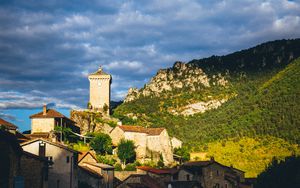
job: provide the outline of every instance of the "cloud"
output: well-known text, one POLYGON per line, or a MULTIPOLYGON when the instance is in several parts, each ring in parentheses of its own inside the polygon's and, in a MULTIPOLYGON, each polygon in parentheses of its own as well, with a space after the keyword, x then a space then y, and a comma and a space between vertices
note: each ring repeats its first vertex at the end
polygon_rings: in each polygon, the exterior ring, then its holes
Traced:
POLYGON ((176 60, 185 61, 212 55, 221 55, 252 46, 270 40, 300 37, 300 5, 299 1, 274 0, 262 1, 258 0, 250 1, 215 1, 180 0, 126 1, 80 1, 75 2, 67 1, 49 0, 41 1, 29 0, 25 2, 12 0, 0 2, 0 108, 34 108, 39 107, 44 103, 53 103, 61 107, 85 107, 89 96, 89 83, 87 77, 89 73, 96 71, 99 65, 103 66, 105 71, 113 74, 112 95, 113 100, 119 100, 124 97, 129 87, 141 87, 161 68, 171 67, 176 60))
POLYGON ((0 112, 0 118, 1 118, 8 121, 17 121, 17 118, 14 116, 10 114, 5 113, 1 111, 0 112))

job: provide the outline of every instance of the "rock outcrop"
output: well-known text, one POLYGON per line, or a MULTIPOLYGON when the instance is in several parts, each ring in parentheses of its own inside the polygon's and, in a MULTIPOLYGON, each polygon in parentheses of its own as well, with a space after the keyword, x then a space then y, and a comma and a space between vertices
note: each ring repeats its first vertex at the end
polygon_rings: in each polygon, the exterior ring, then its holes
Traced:
POLYGON ((174 90, 183 89, 190 91, 198 91, 202 88, 208 88, 212 85, 217 85, 225 87, 228 83, 228 82, 222 74, 214 75, 210 78, 201 68, 192 64, 187 64, 180 62, 176 62, 172 68, 164 69, 159 70, 156 75, 150 81, 150 82, 145 85, 145 87, 139 90, 136 88, 130 88, 124 102, 132 101, 140 97, 145 96, 159 96, 166 92, 170 92, 174 90))
POLYGON ((114 118, 112 118, 102 113, 88 110, 78 111, 76 110, 72 110, 70 115, 70 119, 73 120, 80 128, 82 136, 83 135, 90 132, 104 132, 102 133, 108 134, 117 124, 119 120, 114 118))

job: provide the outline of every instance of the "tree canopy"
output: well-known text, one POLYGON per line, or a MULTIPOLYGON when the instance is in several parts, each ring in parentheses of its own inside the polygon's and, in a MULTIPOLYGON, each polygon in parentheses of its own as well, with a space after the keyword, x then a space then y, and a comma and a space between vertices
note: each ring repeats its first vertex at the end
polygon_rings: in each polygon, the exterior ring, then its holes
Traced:
POLYGON ((125 164, 130 162, 134 162, 136 155, 134 143, 133 141, 129 140, 122 139, 119 143, 118 145, 118 149, 117 154, 120 160, 125 164))
POLYGON ((108 153, 112 153, 112 140, 109 135, 102 133, 95 133, 93 139, 91 139, 90 144, 91 147, 95 150, 97 154, 101 154, 103 155, 108 153))

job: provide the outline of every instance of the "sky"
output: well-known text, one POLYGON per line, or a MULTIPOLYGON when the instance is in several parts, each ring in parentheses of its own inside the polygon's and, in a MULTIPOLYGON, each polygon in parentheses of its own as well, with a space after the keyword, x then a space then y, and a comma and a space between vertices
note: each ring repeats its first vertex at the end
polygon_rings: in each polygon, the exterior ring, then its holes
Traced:
POLYGON ((29 115, 39 112, 45 103, 68 116, 70 109, 85 108, 89 97, 89 84, 87 75, 102 66, 105 72, 112 74, 112 97, 114 101, 122 100, 130 87, 142 87, 160 69, 172 66, 175 61, 187 62, 193 59, 198 59, 215 55, 223 55, 271 40, 296 38, 300 38, 300 1, 274 0, 212 0, 206 1, 202 0, 117 0, 113 1, 109 0, 72 0, 0 0, 0 117, 12 122, 19 126, 20 130, 30 129, 29 115))

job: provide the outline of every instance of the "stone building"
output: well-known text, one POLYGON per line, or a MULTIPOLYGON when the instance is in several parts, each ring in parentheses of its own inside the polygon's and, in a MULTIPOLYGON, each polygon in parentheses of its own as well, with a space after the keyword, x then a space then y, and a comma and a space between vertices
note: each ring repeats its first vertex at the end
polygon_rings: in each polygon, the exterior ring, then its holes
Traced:
POLYGON ((219 163, 212 159, 208 161, 200 161, 188 162, 180 166, 178 173, 173 175, 173 182, 180 181, 178 182, 185 181, 196 181, 200 183, 203 188, 239 188, 245 181, 244 172, 238 169, 231 167, 226 166, 219 163))
POLYGON ((106 164, 98 163, 94 152, 90 151, 83 153, 79 155, 78 159, 79 173, 79 181, 82 183, 88 184, 90 186, 94 188, 98 188, 102 187, 107 188, 113 188, 114 186, 114 167, 111 166, 106 164))
POLYGON ((46 105, 43 106, 43 111, 36 114, 30 116, 31 122, 31 135, 28 136, 35 138, 34 137, 40 138, 38 137, 49 137, 49 134, 53 134, 56 126, 61 127, 67 128, 71 128, 72 131, 76 133, 80 133, 80 129, 76 124, 76 123, 62 114, 53 109, 47 109, 46 105))
POLYGON ((120 188, 163 188, 157 181, 148 175, 146 174, 133 174, 131 175, 125 179, 122 183, 115 187, 120 188))
POLYGON ((165 165, 170 165, 173 161, 173 157, 172 148, 169 136, 165 128, 146 128, 139 126, 129 126, 124 125, 115 127, 110 133, 112 140, 113 145, 117 146, 121 139, 132 140, 136 147, 137 160, 144 162, 148 159, 154 156, 155 152, 157 154, 156 158, 158 161, 160 153, 162 155, 165 165))
POLYGON ((24 179, 24 188, 48 188, 48 165, 51 165, 52 163, 48 161, 46 157, 41 157, 25 151, 23 151, 22 156, 20 162, 21 169, 20 173, 24 179))
POLYGON ((88 77, 90 84, 90 98, 89 102, 90 104, 90 108, 95 110, 106 111, 107 114, 109 114, 110 104, 110 94, 112 78, 111 75, 108 74, 104 72, 103 71, 101 67, 99 67, 99 68, 96 72, 89 75, 88 77))
POLYGON ((0 130, 0 149, 1 153, 0 158, 0 187, 7 188, 19 187, 30 188, 47 188, 48 186, 47 176, 48 172, 48 167, 49 161, 44 157, 40 157, 36 155, 23 151, 21 147, 18 142, 16 135, 4 130, 0 130))
POLYGON ((62 144, 56 142, 52 142, 41 138, 37 138, 23 143, 21 145, 24 151, 43 157, 47 157, 49 161, 54 162, 49 168, 48 180, 49 188, 60 188, 64 187, 69 188, 78 188, 78 168, 77 163, 78 159, 78 155, 80 152, 73 150, 66 146, 62 144))
POLYGON ((20 167, 20 159, 22 155, 22 149, 18 143, 16 138, 15 135, 9 132, 2 130, 0 130, 0 152, 1 150, 0 159, 0 187, 11 188, 15 187, 16 184, 23 185, 24 185, 24 181, 22 177, 21 178, 20 167))
POLYGON ((172 149, 179 148, 183 147, 182 146, 182 141, 175 137, 172 137, 171 140, 172 149))

